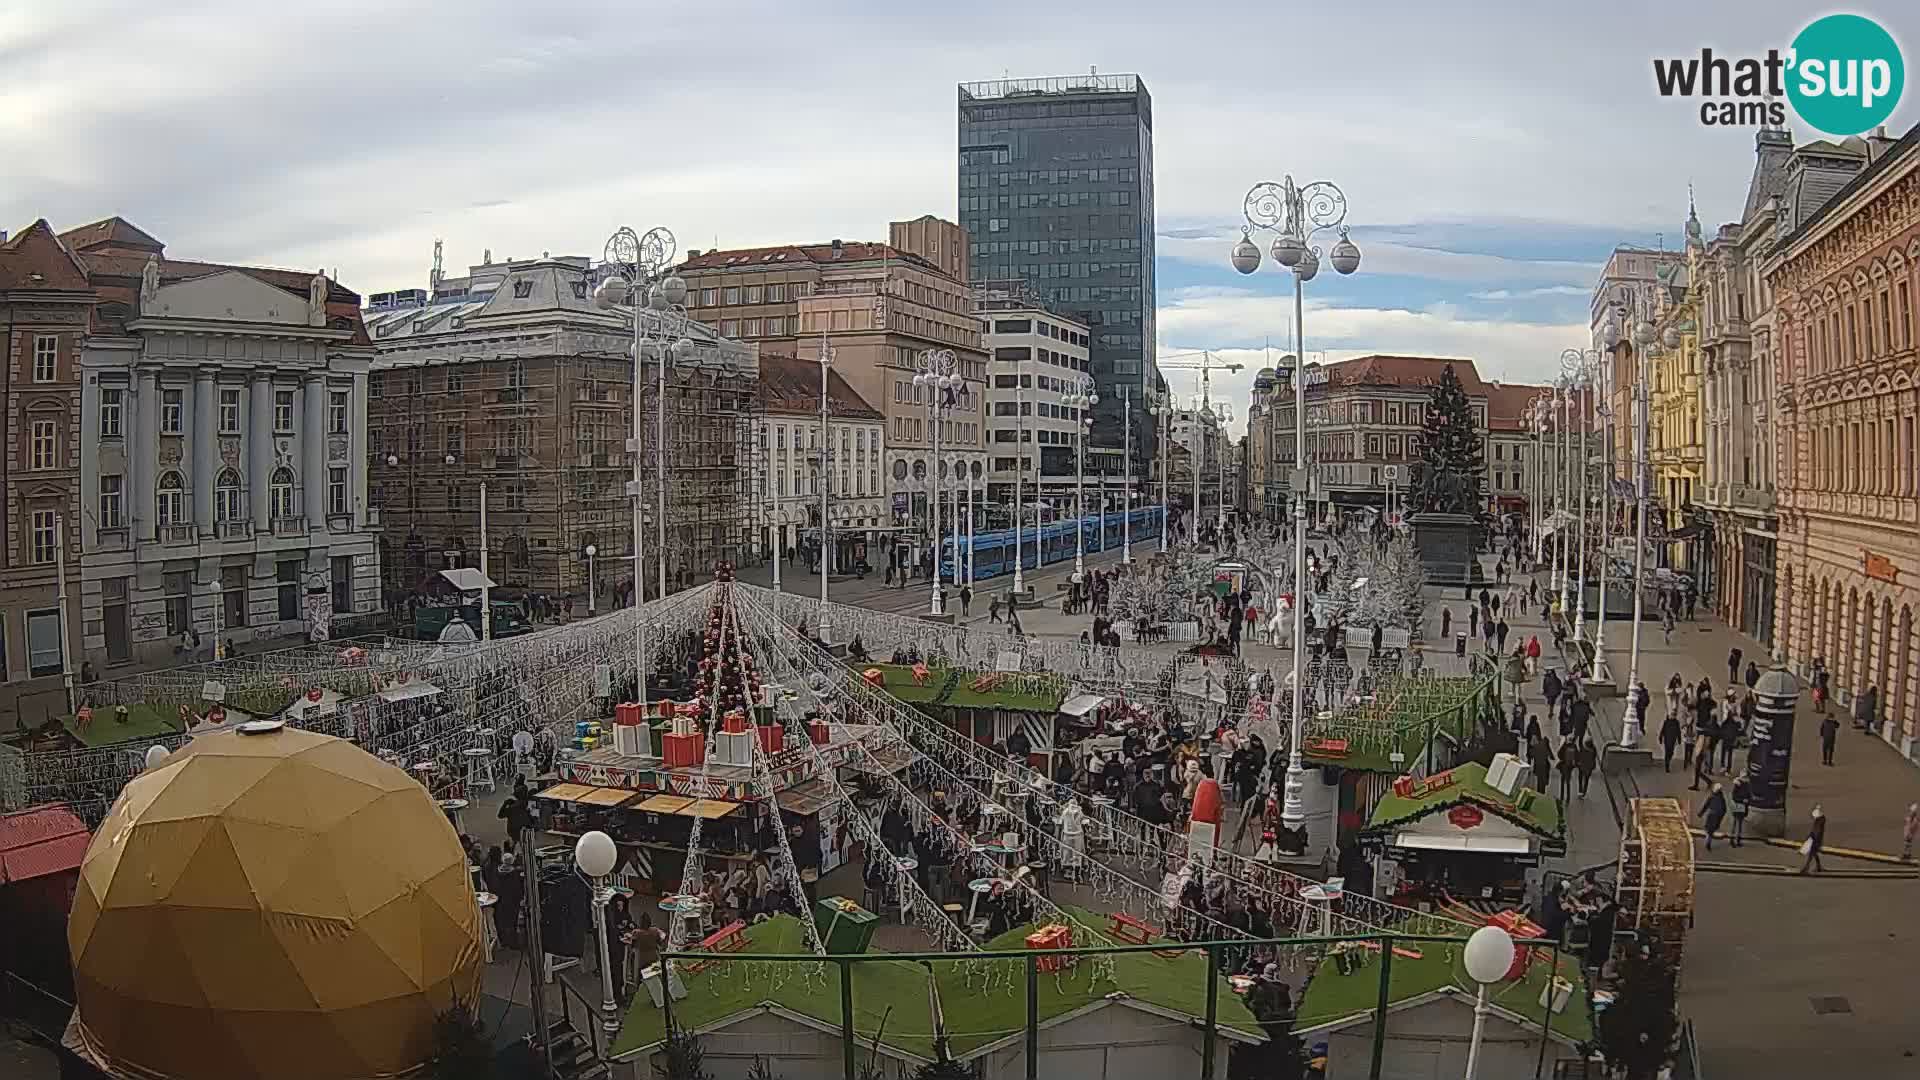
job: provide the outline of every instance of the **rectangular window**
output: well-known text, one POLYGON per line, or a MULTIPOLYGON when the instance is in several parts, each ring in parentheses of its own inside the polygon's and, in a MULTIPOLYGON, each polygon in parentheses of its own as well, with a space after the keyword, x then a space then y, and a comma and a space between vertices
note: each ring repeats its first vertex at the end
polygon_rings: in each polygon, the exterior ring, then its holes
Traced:
POLYGON ((33 346, 32 381, 38 383, 50 383, 56 381, 59 338, 55 335, 35 335, 33 346))
POLYGON ((332 609, 335 614, 350 614, 353 610, 352 558, 348 556, 337 556, 330 559, 331 577, 332 609))
POLYGON ((38 470, 52 469, 57 467, 57 423, 50 419, 34 419, 30 426, 30 468, 38 470))
POLYGON ((277 614, 280 621, 285 622, 301 619, 300 584, 301 559, 276 561, 276 576, 277 614))
POLYGON ((700 298, 699 302, 700 306, 708 307, 712 307, 716 305, 718 301, 718 290, 715 288, 705 288, 700 290, 700 298))
POLYGON ((329 432, 335 434, 347 434, 349 430, 348 423, 348 411, 349 393, 342 391, 332 391, 329 396, 329 432))
POLYGON ((275 391, 274 400, 274 430, 278 433, 291 433, 294 429, 294 392, 290 390, 275 391))
POLYGON ((29 562, 35 565, 50 565, 56 561, 57 531, 57 512, 50 509, 31 511, 29 534, 29 562))
POLYGON ((101 388, 99 412, 100 429, 99 433, 102 438, 119 438, 122 434, 121 420, 124 391, 118 388, 101 388))
POLYGON ((247 625, 247 571, 245 566, 229 566, 221 568, 219 577, 223 625, 228 628, 243 627, 247 625))
POLYGON ((122 577, 102 580, 103 614, 103 626, 106 656, 109 663, 122 663, 131 659, 130 641, 129 578, 122 577))
POLYGON ((242 393, 240 389, 223 388, 219 392, 219 429, 222 434, 239 434, 241 429, 241 407, 242 393))
POLYGON ((759 286, 748 286, 745 290, 745 302, 749 304, 759 304, 762 300, 762 288, 759 286))
POLYGON ((786 332, 786 318, 779 316, 766 318, 765 323, 765 332, 767 336, 783 336, 786 332))
POLYGON ((738 336, 738 320, 722 320, 720 324, 720 330, 723 337, 733 338, 738 336))
POLYGON ((446 390, 450 393, 464 392, 464 373, 453 369, 446 374, 446 390))
POLYGON ((165 572, 163 579, 163 589, 167 632, 169 636, 177 636, 185 634, 191 625, 192 575, 190 571, 165 572))
POLYGON ((766 301, 770 303, 782 303, 786 301, 786 292, 787 288, 785 284, 771 284, 766 287, 766 301))
POLYGON ((334 467, 328 469, 328 514, 338 516, 348 514, 347 479, 348 470, 344 467, 334 467))
POLYGON ((724 287, 723 296, 723 305, 732 306, 740 304, 740 288, 737 286, 724 287))
POLYGON ((183 429, 183 407, 184 391, 177 389, 162 390, 160 425, 162 434, 181 434, 183 429))
POLYGON ((755 337, 760 336, 761 328, 761 320, 757 318, 744 320, 744 336, 751 337, 755 337))
POLYGON ((44 609, 25 613, 28 657, 28 676, 34 678, 61 674, 64 666, 64 643, 61 639, 61 616, 58 609, 44 609))
POLYGON ((98 527, 102 529, 116 529, 124 527, 124 500, 123 477, 119 475, 100 475, 99 481, 98 514, 99 518, 98 527))

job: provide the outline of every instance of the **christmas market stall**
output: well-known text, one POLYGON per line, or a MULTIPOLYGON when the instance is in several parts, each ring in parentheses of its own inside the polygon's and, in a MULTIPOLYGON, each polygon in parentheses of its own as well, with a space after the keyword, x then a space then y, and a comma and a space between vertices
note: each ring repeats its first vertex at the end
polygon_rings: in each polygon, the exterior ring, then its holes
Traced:
POLYGON ((1050 673, 975 671, 919 665, 870 664, 858 667, 866 683, 933 717, 983 746, 1025 743, 1029 766, 1052 771, 1054 751, 1067 751, 1080 734, 1092 734, 1080 717, 1099 708, 1100 700, 1085 702, 1090 695, 1073 695, 1072 704, 1081 711, 1061 722, 1061 709, 1070 703, 1068 681, 1050 673))
POLYGON ((1396 778, 1390 791, 1378 801, 1360 837, 1363 847, 1399 869, 1396 902, 1445 904, 1453 900, 1523 901, 1527 893, 1527 869, 1538 865, 1543 856, 1562 856, 1566 850, 1565 822, 1558 801, 1531 786, 1528 767, 1510 755, 1499 754, 1490 768, 1471 761, 1421 779, 1411 775, 1396 778))

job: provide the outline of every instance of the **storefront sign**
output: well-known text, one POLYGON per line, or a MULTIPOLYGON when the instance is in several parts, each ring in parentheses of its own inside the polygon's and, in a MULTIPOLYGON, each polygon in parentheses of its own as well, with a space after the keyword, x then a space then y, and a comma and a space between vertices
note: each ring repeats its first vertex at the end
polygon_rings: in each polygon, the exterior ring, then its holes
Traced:
POLYGON ((1484 813, 1479 808, 1468 805, 1453 807, 1448 813, 1447 818, 1448 822, 1461 830, 1470 830, 1482 824, 1484 820, 1484 813))
POLYGON ((1863 571, 1870 578, 1892 584, 1898 584, 1898 569, 1888 557, 1869 551, 1863 551, 1863 571))

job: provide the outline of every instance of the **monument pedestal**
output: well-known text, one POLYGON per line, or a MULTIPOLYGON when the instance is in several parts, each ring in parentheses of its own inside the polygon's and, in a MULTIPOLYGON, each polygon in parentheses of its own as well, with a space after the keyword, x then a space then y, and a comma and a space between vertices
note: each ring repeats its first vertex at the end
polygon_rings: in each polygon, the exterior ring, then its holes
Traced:
POLYGON ((1478 523, 1473 516, 1462 514, 1422 512, 1410 516, 1414 544, 1430 585, 1463 586, 1481 580, 1476 555, 1475 539, 1478 523))
POLYGON ((1768 838, 1784 838, 1787 834, 1786 809, 1768 809, 1752 808, 1749 813, 1744 829, 1745 835, 1749 837, 1768 838))
POLYGON ((1642 767, 1651 767, 1654 760, 1652 749, 1644 746, 1628 747, 1617 744, 1609 744, 1604 749, 1602 763, 1602 771, 1608 774, 1618 774, 1642 767))

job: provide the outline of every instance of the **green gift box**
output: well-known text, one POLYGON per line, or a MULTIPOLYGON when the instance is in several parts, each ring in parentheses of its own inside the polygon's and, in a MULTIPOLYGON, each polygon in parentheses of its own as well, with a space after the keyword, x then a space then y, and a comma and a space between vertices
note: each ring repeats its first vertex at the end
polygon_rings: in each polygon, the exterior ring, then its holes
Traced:
POLYGON ((880 919, 843 897, 824 897, 816 901, 814 919, 829 954, 840 955, 858 955, 866 952, 880 919))

